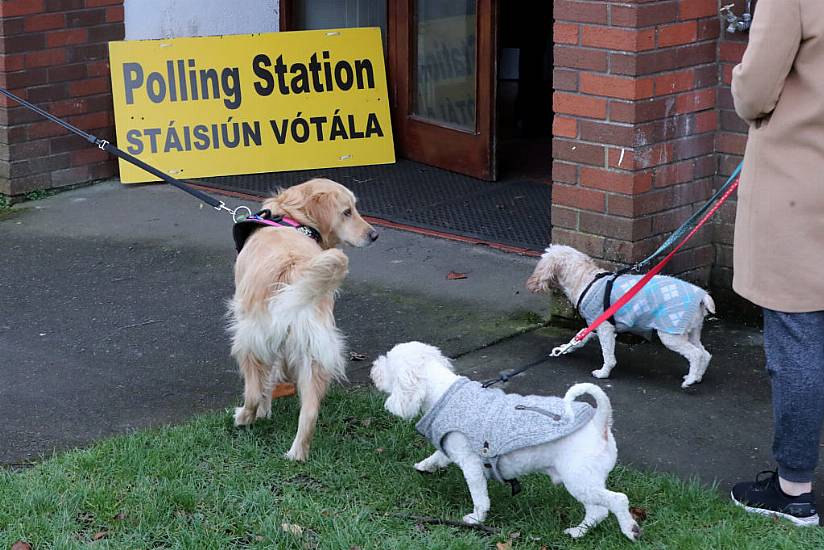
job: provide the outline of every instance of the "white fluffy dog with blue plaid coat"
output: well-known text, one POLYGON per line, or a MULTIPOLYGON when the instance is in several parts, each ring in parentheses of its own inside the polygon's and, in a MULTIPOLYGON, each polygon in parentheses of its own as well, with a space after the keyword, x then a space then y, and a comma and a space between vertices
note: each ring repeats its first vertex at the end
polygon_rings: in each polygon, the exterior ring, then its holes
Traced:
MULTIPOLYGON (((682 389, 701 381, 712 357, 703 346, 700 339, 705 315, 715 312, 715 304, 707 292, 696 286, 676 278, 658 275, 652 278, 647 285, 615 314, 612 322, 603 322, 596 331, 602 349, 603 367, 591 372, 596 378, 607 378, 617 363, 615 356, 616 333, 633 332, 647 337, 656 332, 664 346, 684 356, 689 362, 689 372, 683 378, 682 389)), ((604 311, 604 297, 611 274, 602 269, 587 255, 571 247, 563 245, 549 245, 527 282, 527 288, 532 292, 545 292, 551 288, 559 288, 576 308, 589 325, 604 311)), ((614 281, 608 302, 613 304, 640 279, 641 275, 622 275, 614 281)), ((590 332, 585 342, 594 334, 590 332)))

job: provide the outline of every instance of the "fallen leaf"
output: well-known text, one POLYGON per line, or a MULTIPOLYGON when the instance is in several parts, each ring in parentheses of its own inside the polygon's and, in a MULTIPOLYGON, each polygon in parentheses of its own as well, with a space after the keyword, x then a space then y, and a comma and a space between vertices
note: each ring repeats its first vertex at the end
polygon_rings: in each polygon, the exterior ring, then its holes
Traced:
POLYGON ((119 512, 121 513, 116 514, 113 519, 119 521, 121 521, 125 519, 126 518, 126 514, 123 512, 119 512))
POLYGON ((31 550, 32 548, 30 544, 21 540, 18 540, 11 546, 11 550, 31 550))
POLYGON ((636 521, 645 521, 647 517, 647 512, 644 508, 636 507, 631 507, 630 512, 633 517, 636 521))
POLYGON ((511 550, 512 546, 512 542, 510 539, 509 541, 503 542, 498 542, 496 545, 497 550, 511 550))
POLYGON ((365 354, 352 351, 349 352, 349 357, 351 361, 364 361, 369 357, 365 354))
POLYGON ((375 452, 379 453, 383 453, 384 452, 384 448, 380 447, 375 449, 375 452))
POLYGON ((447 276, 447 279, 450 280, 466 279, 467 277, 468 276, 464 273, 457 272, 453 271, 450 271, 447 276))
POLYGON ((256 534, 255 539, 257 542, 261 542, 264 541, 264 537, 260 535, 257 535, 256 534))
POLYGON ((97 541, 107 537, 108 535, 108 531, 103 530, 105 531, 100 531, 96 533, 92 536, 92 540, 97 541))
POLYGON ((283 523, 281 527, 284 532, 291 533, 295 535, 300 535, 303 533, 303 529, 300 525, 287 523, 283 523))
POLYGON ((372 419, 367 417, 368 418, 364 418, 361 422, 361 425, 368 428, 371 424, 372 419))
POLYGON ((510 534, 510 539, 514 541, 514 540, 518 539, 521 535, 521 533, 519 532, 514 532, 510 534))

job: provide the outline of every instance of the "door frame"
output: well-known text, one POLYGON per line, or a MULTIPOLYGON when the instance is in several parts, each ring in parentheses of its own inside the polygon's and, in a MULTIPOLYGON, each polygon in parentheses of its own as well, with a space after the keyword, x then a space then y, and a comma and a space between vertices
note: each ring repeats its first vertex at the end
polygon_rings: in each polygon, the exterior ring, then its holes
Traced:
POLYGON ((471 130, 458 129, 423 119, 412 113, 415 91, 413 76, 415 67, 413 55, 415 44, 412 34, 414 27, 414 0, 396 0, 397 10, 393 28, 395 32, 395 81, 396 95, 393 112, 394 134, 397 138, 399 153, 405 157, 452 171, 464 173, 481 179, 492 180, 496 179, 496 110, 497 36, 497 2, 493 0, 476 0, 476 77, 475 128, 471 130))
MULTIPOLYGON (((414 49, 413 35, 415 0, 387 0, 386 69, 396 151, 399 156, 448 170, 467 174, 480 179, 495 180, 497 176, 497 137, 496 132, 497 98, 498 29, 497 18, 498 0, 476 0, 476 82, 475 129, 468 131, 437 124, 411 114, 415 94, 413 77, 414 65, 411 54, 414 49)), ((295 0, 280 0, 279 27, 281 31, 295 30, 295 0)))

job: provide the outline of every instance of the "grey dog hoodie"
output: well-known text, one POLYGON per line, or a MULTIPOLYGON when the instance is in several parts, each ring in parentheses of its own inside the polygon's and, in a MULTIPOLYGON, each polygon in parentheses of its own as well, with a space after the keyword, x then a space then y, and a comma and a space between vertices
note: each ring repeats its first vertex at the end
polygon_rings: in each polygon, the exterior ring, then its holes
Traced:
POLYGON ((499 457, 515 450, 551 442, 571 434, 587 424, 594 415, 595 409, 587 403, 576 401, 572 403, 574 414, 572 419, 564 418, 564 400, 560 397, 508 394, 499 389, 483 388, 481 384, 460 376, 416 424, 417 431, 425 437, 439 450, 443 452, 442 443, 446 435, 456 431, 464 434, 496 480, 503 481, 497 466, 499 457))

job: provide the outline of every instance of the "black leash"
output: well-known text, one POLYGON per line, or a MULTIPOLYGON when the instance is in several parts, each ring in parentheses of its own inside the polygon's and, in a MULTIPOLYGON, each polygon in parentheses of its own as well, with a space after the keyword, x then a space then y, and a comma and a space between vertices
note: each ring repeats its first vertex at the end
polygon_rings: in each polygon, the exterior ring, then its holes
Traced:
MULTIPOLYGON (((552 358, 564 354, 556 348, 552 353, 548 354, 537 360, 516 369, 501 372, 497 378, 486 380, 482 385, 483 388, 488 388, 493 385, 502 382, 506 383, 513 377, 518 375, 552 358)), ((609 307, 608 303, 612 285, 619 276, 631 270, 631 268, 625 268, 616 272, 604 272, 598 273, 581 294, 576 305, 576 310, 580 313, 580 307, 583 299, 595 282, 604 277, 612 277, 608 282, 605 297, 605 309, 609 307)))
POLYGON ((497 378, 490 379, 482 383, 482 388, 488 388, 491 386, 500 382, 508 382, 511 378, 528 370, 546 361, 554 356, 553 354, 548 354, 539 359, 519 368, 501 372, 497 378))
POLYGON ((247 206, 236 209, 228 208, 224 203, 205 193, 189 186, 113 145, 109 141, 98 138, 72 125, 31 103, 21 98, 4 88, 0 87, 0 93, 16 102, 88 141, 106 152, 137 166, 142 169, 202 201, 217 210, 225 210, 230 213, 236 218, 238 210, 248 210, 247 206))

